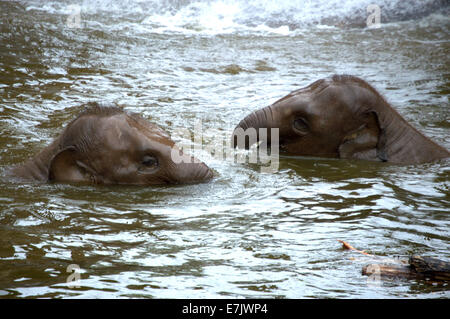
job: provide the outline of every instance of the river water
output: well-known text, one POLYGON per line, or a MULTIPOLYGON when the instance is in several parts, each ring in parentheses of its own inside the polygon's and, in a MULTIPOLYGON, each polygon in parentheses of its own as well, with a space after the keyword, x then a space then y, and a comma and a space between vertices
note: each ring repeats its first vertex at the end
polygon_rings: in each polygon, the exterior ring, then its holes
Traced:
MULTIPOLYGON (((450 298, 450 287, 416 280, 376 280, 361 275, 361 268, 374 259, 344 250, 338 240, 345 240, 357 248, 382 257, 407 257, 413 253, 450 260, 450 161, 408 166, 365 162, 282 157, 275 172, 263 173, 259 164, 240 163, 230 158, 218 158, 204 148, 194 154, 214 169, 215 179, 207 184, 149 188, 0 182, 0 297, 97 298, 450 298)), ((235 125, 248 113, 274 102, 293 90, 337 72, 360 76, 376 87, 410 123, 443 146, 450 148, 449 100, 450 84, 450 30, 449 5, 444 1, 378 1, 381 23, 367 27, 369 1, 264 1, 260 0, 164 1, 131 0, 65 1, 29 1, 0 1, 0 168, 22 162, 46 146, 80 110, 80 104, 92 101, 116 104, 138 113, 167 130, 177 142, 187 142, 175 133, 181 128, 193 133, 201 122, 204 143, 229 137, 235 125)))

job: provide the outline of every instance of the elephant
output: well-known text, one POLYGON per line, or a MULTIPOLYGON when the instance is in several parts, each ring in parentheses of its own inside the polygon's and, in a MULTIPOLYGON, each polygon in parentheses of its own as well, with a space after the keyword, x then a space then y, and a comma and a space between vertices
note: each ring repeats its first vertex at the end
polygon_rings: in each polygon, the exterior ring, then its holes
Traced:
POLYGON ((231 142, 234 148, 248 148, 256 142, 266 143, 267 146, 278 144, 280 154, 316 157, 365 160, 398 163, 396 164, 412 164, 430 162, 450 157, 449 151, 431 140, 409 124, 370 84, 358 77, 344 74, 318 80, 307 86, 294 91, 270 105, 246 116, 234 129, 231 142), (277 141, 272 141, 272 134, 260 132, 265 129, 272 131, 278 129, 277 141), (250 139, 249 129, 256 130, 256 138, 250 139))
POLYGON ((213 172, 208 166, 195 158, 183 153, 164 130, 135 113, 128 112, 118 106, 106 106, 91 102, 84 105, 84 109, 74 120, 69 123, 59 136, 47 147, 24 163, 10 168, 6 175, 19 180, 47 182, 101 184, 148 185, 183 184, 206 182, 213 178, 213 172))

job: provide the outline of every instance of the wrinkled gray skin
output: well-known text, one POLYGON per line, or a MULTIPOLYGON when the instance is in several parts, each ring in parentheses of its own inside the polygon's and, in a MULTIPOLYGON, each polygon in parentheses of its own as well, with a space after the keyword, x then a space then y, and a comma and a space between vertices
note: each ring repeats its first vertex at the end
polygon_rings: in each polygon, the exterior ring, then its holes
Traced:
POLYGON ((117 107, 103 107, 93 103, 89 103, 84 111, 73 121, 66 128, 56 140, 38 154, 23 164, 14 167, 8 171, 7 175, 14 179, 44 182, 80 182, 98 184, 160 185, 165 184, 181 184, 203 182, 210 180, 213 176, 212 171, 203 163, 190 156, 183 154, 175 145, 167 133, 157 126, 145 120, 136 114, 128 113, 117 107), (179 157, 174 161, 171 156, 173 149, 179 157))
MULTIPOLYGON (((279 145, 281 154, 334 158, 359 159, 409 164, 428 162, 450 157, 450 152, 429 139, 414 128, 392 108, 380 94, 366 82, 359 78, 348 75, 335 75, 329 78, 319 80, 304 88, 295 91, 271 105, 252 113, 243 119, 235 129, 232 139, 234 146, 249 148, 249 140, 245 141, 241 132, 253 127, 258 132, 259 128, 279 128, 279 145)), ((265 142, 270 146, 270 131, 265 142)), ((257 141, 261 141, 258 133, 257 141)))

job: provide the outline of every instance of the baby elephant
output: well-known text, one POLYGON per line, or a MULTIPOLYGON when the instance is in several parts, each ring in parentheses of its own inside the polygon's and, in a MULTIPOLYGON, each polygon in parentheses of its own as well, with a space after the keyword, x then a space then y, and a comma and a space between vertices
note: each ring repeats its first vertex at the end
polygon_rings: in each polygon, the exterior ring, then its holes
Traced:
POLYGON ((252 113, 242 120, 233 132, 233 147, 248 148, 251 144, 261 141, 267 145, 279 146, 281 153, 295 155, 380 161, 407 164, 428 162, 450 157, 450 152, 432 141, 414 128, 392 108, 386 100, 371 86, 360 78, 348 75, 335 75, 329 78, 319 80, 304 88, 294 91, 271 105, 252 113), (263 131, 272 128, 279 129, 278 135, 263 131), (273 135, 279 139, 272 141, 273 135), (252 129, 254 139, 250 138, 252 129))
POLYGON ((68 125, 59 137, 35 156, 23 164, 12 168, 8 175, 21 179, 45 182, 51 181, 58 182, 84 182, 98 184, 160 185, 165 184, 180 184, 202 182, 210 180, 213 176, 212 172, 205 164, 190 156, 185 155, 176 146, 165 131, 136 114, 126 112, 120 108, 101 106, 95 103, 89 103, 81 114, 68 125))

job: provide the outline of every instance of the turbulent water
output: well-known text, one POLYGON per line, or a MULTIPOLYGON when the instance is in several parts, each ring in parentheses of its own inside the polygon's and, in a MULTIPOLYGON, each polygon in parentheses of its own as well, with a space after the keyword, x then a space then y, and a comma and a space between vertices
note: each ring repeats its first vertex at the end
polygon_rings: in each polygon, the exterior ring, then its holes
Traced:
MULTIPOLYGON (((259 164, 239 163, 231 158, 218 158, 204 148, 195 154, 215 171, 213 182, 197 185, 149 188, 0 182, 0 297, 100 298, 121 297, 167 298, 363 298, 450 298, 449 286, 420 280, 379 280, 361 275, 361 267, 375 260, 342 249, 339 239, 380 257, 406 257, 414 253, 449 260, 450 236, 450 161, 408 166, 355 161, 281 157, 277 171, 264 174, 259 164)), ((80 110, 80 105, 90 101, 118 104, 160 125, 179 142, 187 142, 175 133, 181 128, 194 132, 197 124, 202 123, 204 144, 223 136, 225 143, 235 125, 248 113, 274 102, 293 90, 337 72, 360 76, 376 87, 409 122, 444 147, 450 148, 449 100, 450 84, 450 32, 449 5, 444 1, 377 1, 378 7, 367 7, 374 1, 247 1, 241 0, 183 1, 109 0, 87 1, 0 1, 0 168, 20 163, 47 145, 80 110)))

